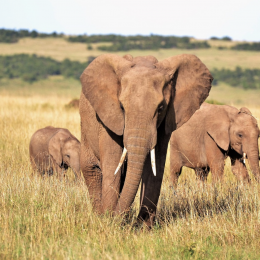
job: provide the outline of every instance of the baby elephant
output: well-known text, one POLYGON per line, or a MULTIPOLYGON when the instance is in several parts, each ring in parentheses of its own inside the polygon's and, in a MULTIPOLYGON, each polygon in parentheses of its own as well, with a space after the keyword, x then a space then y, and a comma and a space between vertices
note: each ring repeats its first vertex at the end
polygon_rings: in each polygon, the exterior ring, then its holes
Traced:
POLYGON ((80 164, 79 160, 80 156, 80 143, 77 138, 70 133, 67 129, 61 128, 56 128, 49 126, 42 129, 36 131, 31 138, 29 147, 30 157, 31 162, 33 169, 43 174, 47 173, 48 175, 52 175, 55 170, 59 175, 60 175, 70 167, 71 167, 74 173, 76 178, 80 176, 80 164))
POLYGON ((228 155, 231 160, 232 171, 239 181, 249 182, 250 180, 245 164, 245 159, 247 156, 252 173, 258 181, 260 177, 259 172, 259 155, 258 144, 259 130, 256 119, 252 115, 250 111, 246 108, 237 109, 233 107, 225 105, 213 105, 205 103, 197 110, 187 123, 177 130, 173 132, 170 141, 170 159, 171 179, 174 187, 176 187, 183 166, 194 169, 198 178, 202 180, 206 180, 210 169, 211 170, 213 182, 222 179, 224 171, 224 160, 228 155))

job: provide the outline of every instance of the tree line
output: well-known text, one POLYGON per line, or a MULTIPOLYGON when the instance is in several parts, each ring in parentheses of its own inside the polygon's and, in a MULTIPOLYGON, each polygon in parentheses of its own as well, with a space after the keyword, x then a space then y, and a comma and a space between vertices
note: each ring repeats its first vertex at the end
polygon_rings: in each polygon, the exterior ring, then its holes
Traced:
MULTIPOLYGON (((7 78, 11 79, 16 78, 20 78, 27 82, 31 82, 46 78, 52 75, 62 75, 67 78, 73 78, 78 80, 83 71, 90 63, 95 57, 88 57, 87 61, 82 63, 77 61, 73 61, 66 59, 60 62, 48 57, 41 57, 36 55, 18 54, 17 55, 5 56, 0 56, 0 78, 7 78)), ((234 87, 241 87, 245 89, 260 89, 260 69, 243 69, 238 66, 235 70, 223 69, 216 69, 210 70, 214 78, 213 85, 217 86, 220 82, 224 82, 234 87)))
POLYGON ((192 42, 190 37, 184 36, 185 37, 153 35, 147 36, 138 35, 134 36, 124 36, 112 34, 110 35, 89 35, 91 36, 86 35, 72 36, 68 38, 68 42, 78 42, 87 43, 89 47, 91 43, 103 43, 105 42, 113 44, 109 45, 104 45, 98 46, 98 49, 102 51, 107 51, 112 52, 134 50, 134 49, 141 50, 152 50, 163 49, 176 48, 189 49, 210 48, 210 45, 205 41, 200 41, 192 42))
POLYGON ((9 43, 15 43, 19 41, 19 39, 26 37, 36 38, 38 37, 42 38, 51 37, 62 37, 65 36, 61 33, 59 34, 55 32, 49 34, 47 33, 40 33, 35 30, 30 31, 25 29, 17 30, 0 29, 0 42, 9 43))
MULTIPOLYGON (((148 36, 137 35, 135 36, 124 36, 120 35, 111 34, 107 35, 85 35, 71 36, 66 39, 70 42, 79 42, 88 44, 88 48, 92 50, 91 43, 113 43, 110 45, 104 45, 98 46, 98 50, 112 52, 134 50, 134 49, 143 50, 170 49, 168 48, 193 49, 200 49, 211 48, 210 44, 206 41, 192 41, 191 37, 183 36, 185 37, 152 35, 148 36)), ((260 51, 260 42, 253 43, 239 43, 230 48, 234 50, 256 51, 260 51)), ((211 40, 232 41, 232 37, 226 36, 219 38, 214 36, 210 38, 211 40)), ((228 49, 225 47, 219 47, 219 49, 228 49)))
MULTIPOLYGON (((102 51, 115 52, 119 51, 140 50, 147 50, 168 49, 172 48, 189 49, 200 49, 211 48, 210 44, 206 41, 192 41, 191 37, 183 36, 185 37, 169 36, 154 35, 146 36, 139 35, 131 36, 125 36, 113 34, 106 35, 83 35, 71 36, 64 38, 70 42, 74 42, 87 43, 88 49, 92 49, 91 43, 111 43, 111 45, 104 45, 98 46, 98 49, 102 51)), ((17 30, 4 29, 0 29, 0 42, 11 43, 15 43, 19 41, 19 39, 26 37, 36 38, 38 37, 42 38, 51 37, 65 37, 64 33, 41 33, 34 30, 30 31, 25 29, 17 30)), ((260 42, 253 43, 241 43, 234 45, 231 49, 235 50, 256 51, 260 51, 260 42)), ((229 36, 225 36, 220 38, 214 36, 209 39, 213 40, 232 41, 232 40, 229 36)), ((220 45, 219 49, 228 49, 225 47, 221 47, 220 45)))
POLYGON ((225 69, 214 69, 211 71, 214 78, 213 85, 218 85, 219 82, 224 82, 231 86, 236 87, 241 87, 245 89, 260 89, 260 69, 243 69, 240 67, 236 67, 236 69, 235 70, 225 69))
POLYGON ((84 70, 95 57, 89 57, 87 61, 82 63, 77 61, 73 61, 66 59, 60 62, 50 58, 46 57, 40 57, 36 55, 18 54, 17 55, 7 56, 0 56, 0 78, 7 78, 11 79, 16 78, 20 78, 27 82, 33 82, 38 80, 47 78, 48 76, 55 75, 63 75, 64 77, 78 79, 84 70))
POLYGON ((232 47, 230 48, 234 50, 239 50, 254 51, 260 51, 260 42, 255 42, 253 43, 244 43, 238 44, 232 47))

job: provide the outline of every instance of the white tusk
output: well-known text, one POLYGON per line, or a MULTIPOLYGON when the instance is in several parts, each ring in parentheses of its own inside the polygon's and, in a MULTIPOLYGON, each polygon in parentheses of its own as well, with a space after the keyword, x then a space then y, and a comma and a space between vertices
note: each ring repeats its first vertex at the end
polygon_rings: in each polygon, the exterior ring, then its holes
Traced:
POLYGON ((123 163, 127 153, 127 149, 125 147, 122 154, 122 155, 120 159, 120 161, 117 168, 116 169, 114 174, 115 176, 121 167, 123 163))
POLYGON ((246 154, 247 153, 243 153, 243 162, 245 165, 246 154))
POLYGON ((151 157, 151 164, 154 176, 156 176, 156 167, 155 152, 155 148, 153 148, 150 153, 151 157))

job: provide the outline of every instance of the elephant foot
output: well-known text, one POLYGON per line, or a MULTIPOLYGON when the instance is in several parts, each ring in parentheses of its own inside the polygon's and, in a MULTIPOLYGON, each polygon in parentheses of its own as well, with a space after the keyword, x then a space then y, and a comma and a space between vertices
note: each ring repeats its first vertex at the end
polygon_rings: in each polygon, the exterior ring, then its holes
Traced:
POLYGON ((143 206, 140 211, 140 212, 138 216, 138 222, 144 226, 145 227, 149 229, 151 229, 155 223, 156 211, 152 209, 148 209, 148 208, 143 206))

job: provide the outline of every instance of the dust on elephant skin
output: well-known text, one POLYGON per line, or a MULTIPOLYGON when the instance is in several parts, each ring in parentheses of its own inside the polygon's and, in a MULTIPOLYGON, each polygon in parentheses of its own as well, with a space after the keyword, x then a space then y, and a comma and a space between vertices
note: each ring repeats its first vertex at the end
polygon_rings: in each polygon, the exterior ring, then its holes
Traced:
POLYGON ((52 175, 55 170, 59 175, 60 175, 68 169, 68 167, 71 167, 74 173, 76 178, 80 175, 80 143, 77 138, 70 133, 69 130, 62 128, 55 128, 51 126, 46 127, 36 131, 31 138, 29 146, 30 158, 32 166, 34 170, 42 174, 52 175))
POLYGON ((168 142, 172 131, 182 126, 200 106, 208 95, 211 88, 212 76, 204 64, 195 55, 180 55, 159 61, 154 56, 134 57, 128 54, 123 57, 112 54, 106 54, 98 57, 85 69, 81 76, 82 91, 80 99, 81 133, 81 153, 80 164, 94 208, 99 213, 109 211, 115 214, 121 214, 128 211, 134 199, 141 181, 142 181, 141 202, 141 208, 138 218, 145 221, 147 225, 151 225, 154 219, 162 182, 168 142))
POLYGON ((257 180, 259 180, 259 160, 258 144, 259 130, 256 119, 252 115, 250 111, 246 108, 242 108, 239 110, 234 107, 225 105, 213 105, 204 103, 201 107, 182 128, 173 132, 170 141, 170 159, 171 179, 175 188, 183 166, 195 169, 198 178, 203 181, 206 180, 209 172, 211 169, 213 181, 222 180, 224 172, 224 160, 228 155, 231 160, 231 169, 239 181, 246 182, 250 181, 245 162, 247 156, 249 164, 252 171, 257 180))

